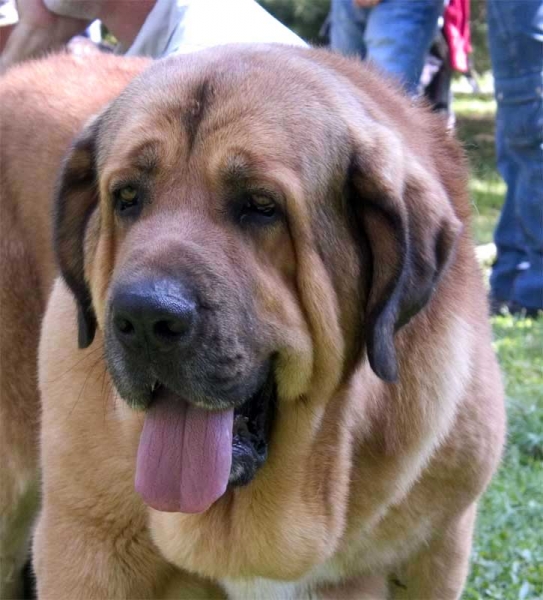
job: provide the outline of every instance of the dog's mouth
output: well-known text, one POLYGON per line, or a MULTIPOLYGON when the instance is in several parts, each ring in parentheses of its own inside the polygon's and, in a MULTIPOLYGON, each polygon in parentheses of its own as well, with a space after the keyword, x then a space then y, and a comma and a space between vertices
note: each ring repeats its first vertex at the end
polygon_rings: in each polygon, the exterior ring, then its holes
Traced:
POLYGON ((147 412, 138 450, 135 489, 147 504, 158 510, 170 512, 193 513, 203 512, 224 494, 228 486, 242 486, 249 483, 266 460, 276 401, 276 387, 271 371, 261 388, 239 407, 214 411, 196 406, 161 384, 154 385, 151 402, 147 412))

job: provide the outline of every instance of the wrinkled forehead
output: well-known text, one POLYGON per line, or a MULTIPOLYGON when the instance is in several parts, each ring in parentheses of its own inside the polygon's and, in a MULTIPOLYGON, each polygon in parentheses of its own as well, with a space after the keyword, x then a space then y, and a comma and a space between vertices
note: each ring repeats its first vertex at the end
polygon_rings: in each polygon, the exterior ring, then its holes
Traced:
POLYGON ((109 109, 101 128, 99 160, 99 169, 109 157, 138 152, 137 146, 152 147, 152 142, 162 143, 175 148, 187 157, 202 150, 208 152, 228 146, 249 149, 263 157, 290 162, 297 171, 310 156, 318 156, 328 164, 344 147, 348 132, 337 101, 325 78, 314 76, 307 62, 280 49, 270 51, 226 48, 173 57, 157 62, 130 84, 109 109))

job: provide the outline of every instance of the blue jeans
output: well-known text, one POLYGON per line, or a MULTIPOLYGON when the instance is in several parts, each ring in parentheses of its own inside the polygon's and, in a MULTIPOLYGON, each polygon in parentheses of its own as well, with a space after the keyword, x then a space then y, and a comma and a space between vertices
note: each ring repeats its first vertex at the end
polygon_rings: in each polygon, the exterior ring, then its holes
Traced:
POLYGON ((416 93, 425 58, 437 30, 438 19, 443 12, 444 0, 383 0, 373 8, 360 8, 353 5, 353 0, 332 0, 330 18, 330 42, 332 48, 346 54, 359 56, 363 59, 369 59, 384 71, 397 76, 409 93, 416 93))
POLYGON ((543 309, 543 0, 487 0, 489 44, 494 77, 497 106, 496 133, 497 167, 507 186, 507 193, 495 235, 497 258, 491 274, 491 293, 498 300, 510 301, 527 308, 543 309))

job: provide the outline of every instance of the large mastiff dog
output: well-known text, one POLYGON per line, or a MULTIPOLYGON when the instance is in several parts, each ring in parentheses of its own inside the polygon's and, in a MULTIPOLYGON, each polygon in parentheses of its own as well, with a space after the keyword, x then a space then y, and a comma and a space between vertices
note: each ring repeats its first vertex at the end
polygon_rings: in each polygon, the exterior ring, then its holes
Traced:
MULTIPOLYGON (((458 599, 466 576, 477 502, 498 463, 504 436, 503 398, 498 368, 491 348, 485 294, 469 233, 469 204, 463 155, 437 118, 407 100, 368 67, 323 51, 274 46, 231 46, 157 62, 124 87, 142 64, 109 58, 110 74, 91 87, 83 81, 104 66, 99 59, 79 70, 59 59, 26 67, 26 84, 12 72, 8 100, 1 108, 8 115, 7 204, 32 231, 23 248, 46 288, 53 272, 39 262, 48 237, 47 202, 71 130, 87 121, 64 158, 56 186, 53 225, 54 247, 62 278, 55 282, 44 319, 40 347, 42 506, 34 537, 33 556, 40 598, 228 598, 239 599, 367 598, 458 599), (29 86, 48 90, 43 100, 59 108, 53 111, 24 100, 29 86), (62 72, 65 86, 79 93, 56 90, 31 73, 46 68, 50 82, 62 72)), ((42 308, 27 287, 1 328, 29 325, 28 340, 34 339, 42 308)), ((33 345, 26 357, 19 354, 9 372, 11 391, 21 384, 17 369, 32 369, 33 345)), ((15 416, 10 424, 24 427, 25 419, 15 416)), ((16 271, 2 286, 16 285, 16 271)))

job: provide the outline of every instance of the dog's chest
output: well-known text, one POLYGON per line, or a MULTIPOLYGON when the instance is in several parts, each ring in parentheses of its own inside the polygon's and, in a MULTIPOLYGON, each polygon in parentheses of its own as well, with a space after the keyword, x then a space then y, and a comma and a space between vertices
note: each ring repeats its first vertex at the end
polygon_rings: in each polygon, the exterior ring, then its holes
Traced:
POLYGON ((311 571, 304 579, 294 582, 280 581, 261 578, 242 580, 223 580, 221 583, 228 595, 229 600, 253 600, 257 599, 276 600, 320 600, 324 597, 329 598, 334 589, 340 594, 345 586, 352 594, 354 582, 356 590, 360 585, 360 591, 367 592, 375 599, 386 598, 386 577, 381 575, 387 572, 398 560, 402 560, 427 537, 431 526, 431 519, 419 519, 417 524, 409 528, 409 535, 398 534, 394 539, 387 539, 380 527, 366 535, 362 534, 347 547, 311 571), (324 588, 328 591, 325 597, 320 593, 324 588))
POLYGON ((337 559, 331 559, 313 570, 308 576, 301 580, 294 582, 282 581, 260 578, 255 578, 244 580, 223 580, 221 584, 227 593, 229 600, 253 600, 257 599, 274 600, 321 600, 322 596, 318 589, 325 587, 329 590, 336 586, 341 586, 345 579, 351 577, 353 573, 346 574, 345 569, 337 559))
POLYGON ((222 584, 228 595, 229 600, 254 600, 258 598, 264 598, 267 600, 299 600, 303 599, 312 600, 317 598, 311 594, 309 585, 298 582, 284 582, 261 578, 255 578, 244 580, 223 580, 222 584))

